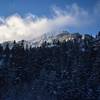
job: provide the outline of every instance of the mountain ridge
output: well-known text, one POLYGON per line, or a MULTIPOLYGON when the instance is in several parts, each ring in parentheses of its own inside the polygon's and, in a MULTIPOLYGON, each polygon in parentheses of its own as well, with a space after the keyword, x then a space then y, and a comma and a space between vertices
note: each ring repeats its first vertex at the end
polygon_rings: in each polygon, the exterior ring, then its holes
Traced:
MULTIPOLYGON (((66 42, 70 40, 71 41, 75 40, 76 39, 80 39, 78 40, 83 39, 84 41, 84 37, 87 38, 87 37, 90 38, 92 37, 93 39, 94 37, 88 34, 89 35, 83 35, 79 33, 70 33, 66 31, 62 31, 64 32, 61 32, 55 35, 56 34, 44 34, 39 37, 35 38, 31 40, 21 40, 16 42, 19 44, 21 44, 22 41, 24 43, 24 47, 25 49, 27 45, 29 47, 27 48, 34 47, 39 47, 45 42, 49 43, 49 46, 54 44, 53 43, 55 40, 56 42, 59 41, 61 42, 66 41, 66 42)), ((14 47, 13 46, 13 42, 16 40, 12 41, 6 41, 0 44, 3 46, 4 49, 6 46, 7 45, 9 45, 10 48, 14 47)))

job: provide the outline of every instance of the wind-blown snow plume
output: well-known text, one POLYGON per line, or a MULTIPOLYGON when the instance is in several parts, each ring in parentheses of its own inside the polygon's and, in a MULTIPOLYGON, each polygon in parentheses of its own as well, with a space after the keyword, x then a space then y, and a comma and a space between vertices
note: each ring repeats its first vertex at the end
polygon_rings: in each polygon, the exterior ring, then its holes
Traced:
MULTIPOLYGON (((45 17, 47 16, 43 17, 39 17, 35 15, 31 14, 25 17, 21 17, 19 14, 15 14, 5 18, 6 17, 0 17, 0 42, 4 41, 17 40, 25 39, 29 40, 30 39, 35 38, 45 33, 50 32, 55 32, 66 29, 70 27, 79 28, 85 26, 92 25, 90 24, 94 22, 92 21, 94 21, 89 12, 81 8, 76 4, 72 4, 71 6, 66 6, 65 10, 63 10, 57 7, 53 7, 53 11, 52 16, 51 18, 45 17)), ((98 10, 99 12, 98 8, 95 8, 94 12, 97 13, 98 10)))

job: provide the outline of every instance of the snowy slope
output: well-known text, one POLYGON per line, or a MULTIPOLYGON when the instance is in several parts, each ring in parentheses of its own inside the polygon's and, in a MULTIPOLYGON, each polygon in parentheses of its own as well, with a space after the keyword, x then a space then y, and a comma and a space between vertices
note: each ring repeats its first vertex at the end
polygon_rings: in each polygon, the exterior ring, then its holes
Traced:
MULTIPOLYGON (((56 34, 51 34, 49 33, 48 35, 48 33, 41 36, 33 39, 31 40, 25 41, 27 40, 23 40, 16 42, 20 45, 23 41, 24 47, 24 48, 29 47, 27 48, 34 47, 39 47, 43 44, 42 43, 46 41, 48 44, 49 42, 49 46, 53 45, 53 41, 55 40, 56 41, 61 41, 59 42, 67 41, 71 40, 72 41, 76 39, 77 41, 78 39, 80 43, 80 40, 82 37, 83 36, 78 33, 70 33, 66 31, 64 32, 63 32, 56 34)), ((14 42, 12 41, 6 41, 8 42, 3 42, 2 45, 4 49, 8 43, 9 45, 9 47, 12 48, 14 44, 14 42)))

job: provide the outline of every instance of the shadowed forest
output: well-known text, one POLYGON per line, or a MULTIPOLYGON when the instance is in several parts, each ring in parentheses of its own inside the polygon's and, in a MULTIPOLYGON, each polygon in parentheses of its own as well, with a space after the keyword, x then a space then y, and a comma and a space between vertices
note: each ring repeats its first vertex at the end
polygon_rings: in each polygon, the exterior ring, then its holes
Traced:
POLYGON ((1 43, 0 48, 0 100, 100 100, 100 32, 94 37, 90 35, 85 35, 83 40, 81 34, 78 35, 78 37, 72 40, 60 42, 61 41, 53 41, 53 46, 49 46, 50 44, 46 41, 42 43, 43 44, 39 47, 28 47, 27 45, 25 49, 24 46, 24 41, 22 41, 19 45, 15 40, 13 43, 13 47, 9 49, 9 42, 4 49, 1 43))

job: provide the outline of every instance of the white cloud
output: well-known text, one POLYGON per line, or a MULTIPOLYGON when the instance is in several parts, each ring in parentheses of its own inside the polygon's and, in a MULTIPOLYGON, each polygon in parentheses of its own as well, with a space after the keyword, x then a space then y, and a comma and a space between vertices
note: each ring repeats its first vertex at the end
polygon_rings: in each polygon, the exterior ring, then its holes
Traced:
MULTIPOLYGON (((74 5, 68 6, 67 5, 65 10, 63 10, 57 7, 53 7, 53 13, 51 18, 45 17, 39 17, 35 15, 31 14, 29 14, 25 17, 21 17, 19 14, 15 14, 10 16, 6 18, 2 17, 0 17, 0 42, 4 41, 17 40, 26 39, 28 40, 39 36, 45 33, 50 32, 56 32, 62 30, 64 30, 66 26, 66 30, 69 26, 70 27, 80 28, 81 27, 90 25, 94 21, 91 17, 89 12, 81 8, 76 4, 72 4, 74 5)), ((96 13, 96 10, 95 11, 96 13)))

